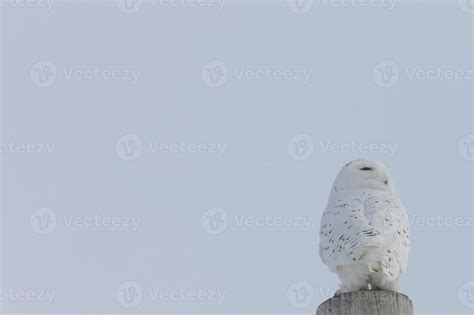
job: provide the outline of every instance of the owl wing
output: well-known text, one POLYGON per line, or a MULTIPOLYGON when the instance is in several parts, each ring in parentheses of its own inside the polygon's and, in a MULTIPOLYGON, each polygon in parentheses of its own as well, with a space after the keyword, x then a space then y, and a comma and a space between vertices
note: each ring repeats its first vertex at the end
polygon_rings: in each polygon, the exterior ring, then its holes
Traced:
POLYGON ((379 193, 371 196, 364 201, 364 213, 370 225, 379 236, 382 241, 381 247, 373 248, 369 251, 368 260, 370 263, 379 262, 384 276, 387 280, 392 280, 398 278, 400 274, 406 270, 410 248, 409 227, 409 221, 405 210, 400 200, 392 195, 384 193, 379 193))
POLYGON ((323 214, 320 232, 320 255, 324 263, 333 271, 340 265, 348 265, 356 263, 366 263, 375 270, 381 268, 387 279, 397 278, 406 268, 410 245, 409 241, 408 220, 404 209, 399 199, 387 193, 375 191, 354 194, 346 193, 330 202, 323 214))

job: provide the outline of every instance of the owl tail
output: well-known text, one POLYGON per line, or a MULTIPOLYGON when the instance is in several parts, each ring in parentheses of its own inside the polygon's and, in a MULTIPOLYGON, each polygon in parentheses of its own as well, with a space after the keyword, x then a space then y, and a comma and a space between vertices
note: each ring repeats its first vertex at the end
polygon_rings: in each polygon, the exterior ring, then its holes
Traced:
POLYGON ((377 272, 382 271, 383 267, 384 255, 382 250, 377 246, 369 246, 364 249, 365 259, 368 265, 370 273, 371 272, 377 272))
POLYGON ((369 270, 371 272, 381 272, 387 281, 392 281, 397 279, 400 275, 400 264, 397 256, 395 252, 391 251, 384 251, 379 248, 375 247, 367 247, 365 251, 366 256, 365 258, 368 264, 369 270))

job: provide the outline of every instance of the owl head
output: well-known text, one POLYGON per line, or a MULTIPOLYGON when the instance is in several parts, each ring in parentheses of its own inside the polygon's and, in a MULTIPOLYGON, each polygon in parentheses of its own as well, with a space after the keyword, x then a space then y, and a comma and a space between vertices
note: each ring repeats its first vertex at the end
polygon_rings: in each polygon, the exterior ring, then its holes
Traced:
POLYGON ((390 193, 395 194, 395 187, 392 179, 386 167, 382 164, 378 162, 364 159, 358 159, 346 164, 340 171, 337 176, 333 186, 332 192, 336 192, 344 190, 364 190, 368 189, 377 190, 381 190, 390 193))

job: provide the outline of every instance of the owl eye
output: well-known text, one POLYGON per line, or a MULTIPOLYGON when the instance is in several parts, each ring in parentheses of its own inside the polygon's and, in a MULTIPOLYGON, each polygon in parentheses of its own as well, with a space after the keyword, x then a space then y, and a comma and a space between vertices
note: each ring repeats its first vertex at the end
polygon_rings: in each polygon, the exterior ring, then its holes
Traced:
POLYGON ((369 167, 363 167, 359 169, 362 171, 373 171, 373 168, 369 167))

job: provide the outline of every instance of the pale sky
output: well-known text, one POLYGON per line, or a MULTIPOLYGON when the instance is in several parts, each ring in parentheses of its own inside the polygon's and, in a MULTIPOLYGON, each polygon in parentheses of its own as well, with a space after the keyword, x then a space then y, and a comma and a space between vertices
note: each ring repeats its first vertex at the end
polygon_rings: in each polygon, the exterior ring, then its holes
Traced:
POLYGON ((369 7, 356 0, 301 2, 297 4, 285 1, 229 2, 157 1, 72 4, 42 2, 23 6, 12 0, 2 7, 2 184, 2 281, 3 313, 124 313, 311 313, 338 288, 338 280, 318 257, 318 226, 334 179, 341 166, 356 158, 377 159, 389 167, 412 223, 412 248, 408 268, 401 281, 401 290, 413 300, 416 313, 472 313, 474 309, 472 176, 474 149, 472 98, 472 20, 474 11, 466 3, 374 1, 369 7))

